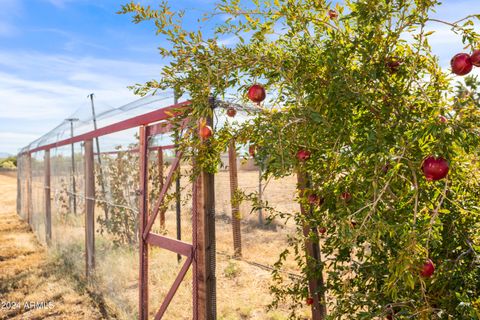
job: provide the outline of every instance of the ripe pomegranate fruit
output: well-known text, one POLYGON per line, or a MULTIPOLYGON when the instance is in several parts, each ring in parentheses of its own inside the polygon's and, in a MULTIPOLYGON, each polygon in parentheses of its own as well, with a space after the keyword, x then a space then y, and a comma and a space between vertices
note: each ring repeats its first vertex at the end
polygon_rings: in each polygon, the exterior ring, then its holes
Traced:
POLYGON ((471 61, 474 66, 479 67, 480 67, 480 49, 476 49, 478 50, 474 50, 471 56, 471 61))
POLYGON ((256 152, 256 146, 254 145, 250 145, 249 148, 249 153, 251 157, 254 157, 256 152))
POLYGON ((211 127, 207 125, 203 126, 201 126, 199 132, 200 137, 204 139, 207 139, 211 137, 213 133, 213 131, 211 127))
POLYGON ((313 305, 314 301, 314 299, 310 297, 306 299, 306 304, 309 305, 313 305))
POLYGON ((235 116, 237 112, 233 107, 231 107, 227 109, 227 115, 230 117, 235 117, 235 116))
POLYGON ((309 159, 311 154, 311 152, 307 150, 303 149, 302 149, 298 151, 296 157, 297 155, 297 159, 301 161, 305 161, 309 159))
POLYGON ((467 74, 472 70, 473 66, 470 55, 466 53, 457 53, 451 60, 451 64, 452 72, 458 75, 462 76, 467 74))
POLYGON ((394 318, 394 313, 392 310, 391 312, 387 314, 386 319, 389 320, 393 320, 394 318))
POLYGON ((308 196, 308 203, 312 205, 316 205, 319 206, 323 204, 324 202, 324 198, 319 196, 316 194, 311 194, 309 195, 308 196))
POLYGON ((386 64, 389 69, 390 72, 393 73, 397 72, 399 69, 402 63, 400 59, 397 57, 393 57, 388 59, 386 64))
POLYGON ((352 197, 350 193, 348 192, 343 192, 340 197, 341 197, 341 199, 345 201, 346 202, 347 202, 351 201, 352 197))
POLYGON ((432 276, 435 270, 435 267, 432 261, 433 260, 427 259, 422 267, 420 274, 422 277, 429 278, 432 276))
POLYGON ((434 181, 442 179, 446 177, 448 173, 449 169, 449 165, 447 161, 441 157, 428 156, 428 157, 424 159, 422 166, 422 170, 426 179, 429 181, 434 181))
POLYGON ((323 226, 318 229, 319 233, 323 235, 324 234, 325 234, 327 229, 325 229, 327 228, 323 226))
POLYGON ((255 84, 251 86, 248 91, 248 98, 252 101, 259 104, 261 102, 266 98, 266 94, 265 90, 263 86, 258 84, 255 84))
POLYGON ((330 9, 328 12, 328 15, 330 19, 336 19, 338 17, 338 13, 334 10, 330 9))
POLYGON ((318 203, 319 201, 319 196, 315 194, 312 194, 308 195, 308 203, 313 205, 318 203))
POLYGON ((393 320, 394 318, 394 316, 397 312, 393 309, 391 305, 389 305, 387 306, 386 315, 387 313, 386 319, 389 320, 393 320))
POLYGON ((447 123, 448 121, 448 120, 445 116, 441 115, 439 117, 439 121, 442 123, 447 123))

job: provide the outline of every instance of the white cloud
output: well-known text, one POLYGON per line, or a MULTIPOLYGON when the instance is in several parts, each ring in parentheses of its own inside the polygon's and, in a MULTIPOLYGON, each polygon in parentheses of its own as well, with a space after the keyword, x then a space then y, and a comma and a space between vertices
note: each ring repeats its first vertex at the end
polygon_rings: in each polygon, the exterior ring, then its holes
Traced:
POLYGON ((79 58, 61 55, 51 55, 32 52, 16 52, 0 51, 0 128, 4 128, 8 124, 10 133, 6 134, 0 134, 0 151, 14 153, 23 146, 52 129, 52 123, 59 123, 78 109, 77 113, 80 117, 89 116, 90 112, 90 101, 86 98, 88 94, 94 92, 99 109, 105 109, 109 106, 118 107, 138 98, 126 87, 135 83, 141 83, 158 75, 161 65, 136 62, 132 61, 83 57, 79 58), (18 137, 11 139, 13 131, 18 137), (24 123, 30 124, 25 127, 24 123))

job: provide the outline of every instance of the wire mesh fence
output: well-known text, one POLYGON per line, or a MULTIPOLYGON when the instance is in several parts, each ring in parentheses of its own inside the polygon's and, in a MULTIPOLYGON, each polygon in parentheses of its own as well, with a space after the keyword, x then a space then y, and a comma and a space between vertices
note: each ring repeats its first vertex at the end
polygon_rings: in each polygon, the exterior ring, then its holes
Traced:
MULTIPOLYGON (((78 120, 65 122, 21 151, 18 161, 19 192, 18 203, 19 215, 29 222, 41 242, 51 244, 52 253, 61 260, 66 268, 86 281, 92 292, 97 292, 114 311, 119 320, 139 317, 139 221, 140 164, 138 126, 110 132, 94 137, 93 172, 95 183, 94 197, 87 196, 85 140, 56 146, 59 141, 87 134, 93 130, 93 118, 78 113, 70 117, 78 120), (86 278, 86 220, 86 203, 94 199, 94 272, 86 278), (51 206, 51 240, 48 235, 47 205, 51 206)), ((254 194, 271 207, 284 212, 297 212, 299 208, 295 201, 296 191, 296 177, 264 181, 260 170, 247 151, 248 145, 237 144, 228 153, 226 149, 214 181, 215 217, 215 257, 211 262, 216 278, 216 293, 213 297, 219 319, 280 319, 288 317, 288 309, 269 310, 271 278, 272 267, 288 244, 294 227, 293 223, 277 219, 269 220, 267 212, 250 201, 235 202, 233 191, 238 184, 238 192, 254 194), (233 184, 232 169, 237 181, 233 184)), ((179 170, 172 173, 173 184, 168 188, 163 202, 157 203, 175 158, 175 135, 165 133, 153 135, 148 143, 148 190, 147 199, 150 217, 158 203, 159 214, 150 232, 189 243, 195 242, 192 220, 192 164, 181 160, 179 170)), ((151 246, 148 250, 148 295, 149 317, 153 318, 180 271, 186 258, 174 252, 151 246)), ((97 128, 104 128, 172 104, 173 96, 163 96, 144 99, 109 111, 98 112, 97 128)), ((189 270, 162 319, 195 319, 192 301, 196 288, 191 269, 189 270)), ((215 124, 217 129, 228 123, 232 124, 248 120, 248 114, 239 110, 235 119, 227 117, 225 104, 215 111, 215 124)), ((285 262, 283 271, 287 277, 299 278, 294 260, 285 262)))

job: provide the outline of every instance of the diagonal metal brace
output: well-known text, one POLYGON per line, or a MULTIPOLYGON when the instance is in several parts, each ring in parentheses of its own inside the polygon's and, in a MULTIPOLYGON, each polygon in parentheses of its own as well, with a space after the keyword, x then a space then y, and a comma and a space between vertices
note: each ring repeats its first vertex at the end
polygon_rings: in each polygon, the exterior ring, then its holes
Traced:
POLYGON ((151 230, 152 227, 159 212, 160 207, 163 203, 168 190, 173 182, 173 176, 176 170, 178 169, 183 152, 179 150, 176 154, 176 157, 172 164, 172 166, 160 193, 159 198, 155 206, 153 213, 148 222, 144 230, 143 235, 143 239, 146 239, 151 230))

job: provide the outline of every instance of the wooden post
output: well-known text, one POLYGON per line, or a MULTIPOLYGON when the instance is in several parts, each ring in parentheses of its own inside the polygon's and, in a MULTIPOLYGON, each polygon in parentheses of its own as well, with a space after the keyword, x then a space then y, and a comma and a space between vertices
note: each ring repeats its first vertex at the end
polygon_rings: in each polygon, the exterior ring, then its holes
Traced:
POLYGON ((95 203, 95 189, 94 166, 94 161, 93 142, 91 139, 85 141, 84 145, 85 149, 85 199, 85 231, 86 239, 85 237, 86 259, 86 273, 87 277, 91 276, 95 267, 95 219, 94 215, 95 203))
MULTIPOLYGON (((212 320, 216 319, 216 289, 215 266, 215 211, 214 174, 201 171, 195 182, 195 197, 194 201, 195 205, 194 220, 195 218, 194 229, 196 242, 195 257, 196 263, 194 267, 195 294, 194 301, 196 301, 196 310, 194 310, 198 320, 212 320)), ((207 124, 211 126, 213 121, 210 116, 207 120, 207 124)), ((208 144, 208 140, 202 142, 208 144)))
POLYGON ((144 320, 148 319, 148 245, 143 236, 144 231, 148 221, 148 142, 148 127, 141 125, 139 135, 139 148, 140 170, 140 188, 138 193, 139 197, 139 268, 139 319, 144 320))
MULTIPOLYGON (((323 270, 321 260, 321 256, 320 247, 318 239, 318 233, 316 229, 307 224, 303 224, 303 233, 305 237, 305 241, 307 264, 310 270, 315 270, 319 277, 313 279, 309 279, 309 288, 310 296, 313 298, 314 302, 311 307, 312 309, 312 320, 325 320, 327 313, 326 309, 325 288, 323 277, 323 270), (313 241, 310 236, 312 232, 316 241, 313 241)), ((300 172, 297 175, 299 189, 301 193, 307 188, 309 183, 308 178, 304 173, 300 172)), ((312 215, 312 209, 301 205, 301 212, 302 216, 312 215)))
POLYGON ((51 173, 50 154, 50 150, 46 150, 44 154, 44 181, 45 185, 44 189, 45 211, 45 232, 47 246, 51 244, 52 235, 51 222, 51 173))
POLYGON ((32 213, 33 209, 32 196, 32 158, 31 153, 28 152, 26 156, 27 160, 27 180, 26 178, 27 184, 27 198, 26 196, 27 201, 26 205, 27 213, 27 221, 31 228, 32 220, 32 213))
POLYGON ((234 255, 236 257, 242 257, 241 233, 239 204, 237 199, 234 198, 238 189, 237 157, 236 152, 235 142, 232 138, 229 145, 229 162, 230 184, 230 193, 232 217, 232 231, 233 235, 234 255))
MULTIPOLYGON (((164 163, 163 158, 163 149, 160 147, 157 152, 158 152, 157 157, 157 163, 159 175, 158 180, 159 178, 159 190, 162 190, 164 182, 163 163, 164 163)), ((160 215, 160 228, 163 229, 165 228, 165 210, 161 210, 160 215)))

